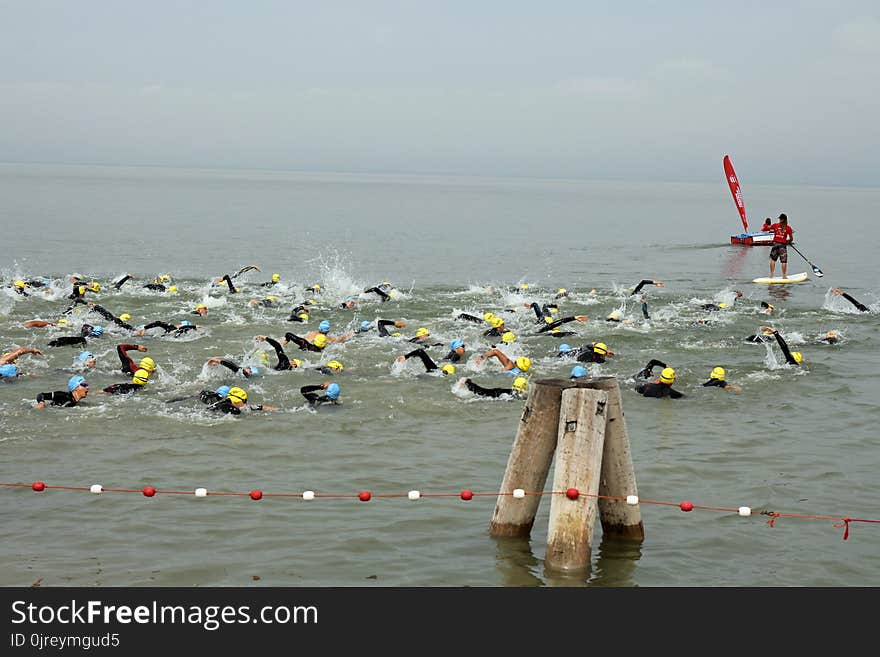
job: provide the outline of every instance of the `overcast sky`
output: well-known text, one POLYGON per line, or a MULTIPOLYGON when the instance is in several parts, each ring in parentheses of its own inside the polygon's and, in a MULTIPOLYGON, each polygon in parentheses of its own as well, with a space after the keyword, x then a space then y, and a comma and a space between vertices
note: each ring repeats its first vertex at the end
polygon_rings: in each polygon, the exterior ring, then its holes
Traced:
POLYGON ((355 1, 231 0, 126 2, 122 0, 0 0, 0 161, 13 162, 91 163, 368 172, 437 173, 638 180, 715 181, 722 177, 721 157, 729 153, 744 184, 781 183, 877 186, 880 155, 880 2, 836 0, 704 2, 696 1, 635 2, 444 0, 437 2, 370 0, 355 1))

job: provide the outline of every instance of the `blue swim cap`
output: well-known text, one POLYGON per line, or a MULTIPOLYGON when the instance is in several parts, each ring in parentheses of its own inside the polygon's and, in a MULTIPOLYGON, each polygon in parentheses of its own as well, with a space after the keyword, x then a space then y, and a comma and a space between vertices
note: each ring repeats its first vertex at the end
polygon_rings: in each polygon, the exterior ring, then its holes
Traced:
POLYGON ((91 352, 87 351, 83 351, 77 356, 77 360, 84 363, 84 362, 90 358, 93 358, 94 356, 91 352))
POLYGON ((370 328, 371 327, 371 323, 369 321, 365 320, 360 323, 360 328, 364 330, 366 330, 370 328))
POLYGON ((254 366, 250 366, 249 368, 251 372, 251 375, 258 375, 260 374, 260 370, 258 367, 254 366))
POLYGON ((0 377, 7 377, 12 378, 18 375, 19 369, 16 365, 12 364, 5 364, 0 367, 0 377))
POLYGON ((578 378, 582 377, 587 376, 587 370, 582 366, 578 365, 572 368, 571 374, 571 378, 578 378))
POLYGON ((465 345, 464 341, 460 339, 454 339, 450 344, 450 349, 454 351, 456 349, 465 345))
POLYGON ((572 348, 568 344, 564 343, 559 346, 559 350, 561 353, 565 353, 570 352, 572 348))
POLYGON ((325 333, 326 333, 330 330, 331 326, 330 322, 327 320, 322 320, 320 323, 318 328, 320 332, 325 333))
POLYGON ((221 396, 223 398, 225 398, 230 390, 230 386, 226 385, 221 385, 223 386, 218 387, 215 392, 221 396))
POLYGON ((91 330, 91 334, 94 336, 100 336, 103 334, 104 330, 103 326, 93 326, 91 330))
POLYGON ((68 391, 72 392, 81 384, 85 382, 85 378, 79 375, 75 375, 70 378, 68 382, 68 391))
POLYGON ((187 320, 185 320, 181 322, 181 327, 186 326, 193 326, 193 323, 187 320))
POLYGON ((335 383, 331 383, 326 389, 326 396, 332 400, 337 400, 340 394, 340 389, 339 385, 335 383))

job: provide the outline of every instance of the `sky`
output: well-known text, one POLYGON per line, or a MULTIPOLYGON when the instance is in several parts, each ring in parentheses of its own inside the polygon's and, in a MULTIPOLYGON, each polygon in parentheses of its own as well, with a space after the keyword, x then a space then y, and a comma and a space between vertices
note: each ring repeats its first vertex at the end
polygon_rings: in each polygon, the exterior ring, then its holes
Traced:
POLYGON ((705 2, 472 1, 249 1, 0 0, 0 161, 14 162, 502 176, 612 180, 718 181, 724 155, 729 154, 743 183, 876 186, 880 145, 880 3, 839 0, 705 2))

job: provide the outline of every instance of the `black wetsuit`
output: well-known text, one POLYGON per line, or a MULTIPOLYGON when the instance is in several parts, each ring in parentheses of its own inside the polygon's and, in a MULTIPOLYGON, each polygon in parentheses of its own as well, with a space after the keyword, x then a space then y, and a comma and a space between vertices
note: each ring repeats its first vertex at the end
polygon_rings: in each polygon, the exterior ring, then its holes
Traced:
POLYGON ((770 341, 771 337, 756 334, 745 337, 745 341, 751 343, 762 344, 770 341))
POLYGON ((782 351, 787 363, 791 365, 800 365, 793 356, 787 344, 778 331, 773 334, 782 351))
POLYGON ((538 328, 538 333, 542 333, 552 331, 552 329, 567 323, 578 320, 575 316, 570 316, 568 317, 561 318, 550 323, 547 323, 539 329, 538 328))
POLYGON ((26 292, 23 288, 14 287, 15 292, 20 295, 25 297, 32 296, 26 292))
POLYGON ((394 320, 377 320, 378 333, 380 337, 392 337, 390 333, 388 332, 387 327, 396 325, 394 320))
POLYGON ((50 347, 66 346, 85 345, 87 344, 85 336, 63 336, 53 339, 46 344, 50 347))
POLYGON ((317 385, 307 385, 300 388, 301 393, 311 406, 322 404, 334 404, 338 401, 329 398, 326 394, 322 395, 315 392, 324 388, 319 384, 317 385))
POLYGON ((483 322, 481 318, 465 313, 461 313, 455 318, 457 319, 479 324, 483 322))
POLYGON ((134 330, 134 327, 115 316, 99 304, 91 304, 89 307, 106 319, 127 330, 134 330))
POLYGON ((107 394, 127 394, 137 390, 142 389, 144 385, 131 382, 125 382, 113 384, 103 389, 107 394))
POLYGON ((422 347, 405 354, 404 358, 408 360, 410 358, 415 356, 419 357, 424 365, 427 372, 430 372, 438 369, 438 366, 424 350, 422 347))
POLYGON ((651 284, 655 284, 655 281, 647 279, 642 279, 637 285, 630 294, 630 296, 634 296, 646 285, 651 284))
POLYGON ((726 381, 717 379, 710 379, 702 384, 703 387, 715 387, 726 388, 728 384, 726 381))
POLYGON ((288 316, 288 321, 305 322, 308 320, 298 317, 299 314, 303 314, 309 315, 309 310, 303 305, 299 305, 292 309, 289 318, 288 316))
POLYGON ((143 286, 144 288, 156 291, 166 291, 166 285, 156 282, 151 282, 143 286))
POLYGON ((499 337, 503 336, 504 332, 506 332, 506 328, 502 326, 502 327, 493 328, 487 329, 489 330, 484 331, 482 335, 488 337, 499 337))
POLYGON ((280 343, 274 339, 266 337, 266 342, 272 346, 278 358, 278 362, 273 369, 280 371, 291 370, 293 368, 289 358, 284 351, 280 343))
POLYGON ((654 382, 639 384, 635 390, 644 396, 657 398, 668 397, 675 399, 681 398, 685 396, 680 392, 675 390, 671 386, 656 381, 654 382))
POLYGON ((537 302, 533 302, 529 305, 533 310, 536 316, 536 320, 540 323, 546 323, 545 318, 551 315, 549 308, 546 304, 542 309, 537 302))
POLYGON ((381 288, 384 286, 373 286, 375 287, 365 289, 364 291, 365 293, 374 292, 380 296, 383 303, 387 301, 391 298, 389 294, 381 288))
POLYGON ((120 287, 127 281, 133 277, 130 275, 124 275, 120 280, 115 283, 114 283, 113 287, 118 290, 122 288, 120 287))
POLYGON ((636 374, 636 378, 641 378, 645 379, 650 378, 653 374, 653 367, 660 367, 665 368, 668 366, 663 362, 656 359, 651 359, 647 365, 641 371, 636 374))
POLYGON ((578 349, 576 360, 580 362, 606 363, 606 356, 596 353, 592 346, 585 346, 578 349))
POLYGON ((158 320, 148 324, 143 327, 143 330, 149 330, 155 328, 162 328, 165 332, 165 334, 174 333, 174 337, 179 337, 187 332, 191 330, 196 330, 198 327, 194 325, 188 325, 178 326, 158 320))
POLYGON ((247 378, 251 376, 243 367, 234 362, 227 359, 220 359, 219 364, 224 366, 236 373, 241 372, 241 374, 247 378))
POLYGON ((79 402, 73 396, 72 392, 64 391, 57 391, 53 392, 49 392, 39 393, 36 398, 37 403, 43 402, 47 404, 65 407, 70 407, 78 405, 79 402))
POLYGON ((870 309, 866 306, 852 297, 852 296, 845 292, 840 295, 842 296, 856 307, 859 311, 864 312, 870 312, 870 309))
POLYGON ((228 274, 225 274, 222 280, 226 281, 226 282, 228 286, 229 293, 237 293, 237 290, 234 285, 232 281, 232 280, 228 274))
POLYGON ((203 390, 198 394, 198 398, 202 403, 209 404, 215 403, 225 399, 220 394, 214 390, 203 390))
POLYGON ((460 362, 461 358, 461 354, 460 354, 453 350, 450 350, 448 354, 442 360, 449 361, 452 363, 456 363, 460 362))
POLYGON ((289 332, 285 333, 285 339, 289 342, 299 345, 300 350, 306 350, 321 353, 323 349, 313 344, 304 338, 289 332))
POLYGON ((469 379, 464 379, 465 386, 473 393, 480 396, 495 398, 498 398, 504 395, 508 395, 514 397, 520 395, 511 388, 486 388, 474 383, 469 379))
POLYGON ((227 398, 225 398, 212 404, 208 408, 208 410, 222 412, 227 414, 238 415, 242 415, 242 410, 234 406, 234 404, 227 398))

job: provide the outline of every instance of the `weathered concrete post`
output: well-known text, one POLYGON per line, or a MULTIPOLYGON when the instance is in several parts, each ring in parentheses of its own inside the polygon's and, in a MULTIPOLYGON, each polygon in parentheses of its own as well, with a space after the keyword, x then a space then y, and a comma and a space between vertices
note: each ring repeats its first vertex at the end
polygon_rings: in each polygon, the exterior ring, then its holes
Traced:
MULTIPOLYGON (((638 495, 637 487, 629 439, 623 409, 619 385, 616 377, 598 377, 577 382, 577 387, 603 390, 607 393, 605 443, 602 459, 601 477, 598 493, 602 496, 625 498, 630 495, 638 495)), ((599 513, 604 535, 642 541, 644 537, 644 529, 639 505, 629 505, 624 502, 615 500, 598 499, 599 513)))
POLYGON ((570 388, 562 391, 558 428, 555 469, 552 490, 556 493, 576 488, 579 494, 575 500, 564 494, 552 494, 545 564, 547 567, 560 570, 573 570, 589 568, 591 546, 597 512, 597 501, 606 431, 606 410, 608 395, 605 391, 585 388, 570 388))
POLYGON ((530 391, 522 413, 514 442, 499 492, 507 494, 498 496, 490 527, 490 534, 495 536, 529 537, 541 498, 539 495, 529 495, 519 500, 508 494, 518 487, 528 492, 543 491, 556 446, 562 390, 568 382, 560 380, 542 380, 530 384, 530 391))

